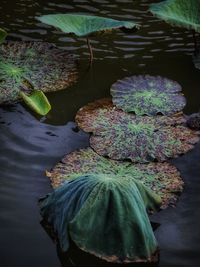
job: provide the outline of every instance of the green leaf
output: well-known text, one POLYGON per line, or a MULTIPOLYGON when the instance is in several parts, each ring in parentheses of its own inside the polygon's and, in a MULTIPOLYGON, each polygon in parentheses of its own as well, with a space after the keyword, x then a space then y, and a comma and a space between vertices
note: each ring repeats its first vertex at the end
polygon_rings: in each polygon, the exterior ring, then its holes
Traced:
POLYGON ((54 14, 46 15, 39 17, 37 17, 38 20, 42 22, 58 28, 62 30, 65 33, 73 33, 78 36, 87 36, 92 33, 100 31, 112 30, 113 29, 124 28, 129 29, 138 28, 138 26, 135 22, 131 21, 121 21, 113 19, 103 17, 88 15, 73 14, 67 13, 69 14, 54 14))
POLYGON ((67 251, 70 244, 70 238, 81 249, 109 262, 122 263, 139 262, 150 262, 155 260, 155 255, 157 251, 157 243, 146 211, 149 206, 157 209, 160 204, 160 198, 140 182, 135 180, 130 176, 124 177, 119 175, 118 177, 105 174, 86 174, 80 176, 73 180, 66 183, 57 189, 40 202, 41 213, 45 220, 53 226, 54 230, 57 234, 60 245, 63 251, 67 251))
POLYGON ((4 41, 7 35, 7 32, 4 30, 0 28, 0 44, 4 41))
POLYGON ((150 10, 153 14, 159 18, 160 18, 173 25, 183 27, 190 30, 192 29, 196 31, 196 32, 200 32, 200 0, 166 0, 168 1, 163 1, 159 3, 151 4, 150 9, 150 10))
POLYGON ((40 115, 44 116, 45 115, 51 110, 51 106, 47 98, 42 91, 38 90, 36 90, 30 95, 26 95, 24 92, 20 91, 20 95, 23 99, 26 104, 34 111, 40 115))
POLYGON ((124 177, 131 177, 136 180, 141 182, 148 188, 155 192, 162 200, 162 207, 163 209, 169 206, 174 206, 177 200, 178 196, 182 192, 183 188, 183 182, 181 178, 178 170, 172 165, 166 162, 161 163, 157 163, 153 162, 148 164, 134 164, 130 162, 124 161, 117 161, 106 158, 95 153, 93 149, 87 148, 72 152, 68 154, 60 161, 56 165, 50 172, 46 172, 46 175, 50 178, 53 188, 57 188, 59 186, 63 184, 71 179, 75 179, 79 176, 83 175, 87 173, 96 174, 102 174, 107 175, 118 178, 124 179, 124 177))

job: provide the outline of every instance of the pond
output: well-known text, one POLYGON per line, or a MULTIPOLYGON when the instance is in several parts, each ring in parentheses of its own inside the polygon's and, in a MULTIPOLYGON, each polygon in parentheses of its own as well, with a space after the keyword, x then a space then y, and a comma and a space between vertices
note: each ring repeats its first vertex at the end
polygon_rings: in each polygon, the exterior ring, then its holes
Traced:
MULTIPOLYGON (((80 57, 79 66, 79 79, 77 83, 66 90, 47 94, 53 109, 45 118, 41 118, 32 113, 20 104, 0 108, 0 256, 0 266, 5 267, 57 267, 61 266, 55 246, 40 224, 40 219, 38 204, 38 199, 51 191, 50 183, 45 174, 45 170, 50 170, 64 155, 78 148, 87 147, 89 138, 87 134, 77 130, 74 121, 75 114, 80 107, 92 101, 109 95, 110 86, 118 79, 136 74, 162 75, 179 82, 187 99, 186 114, 190 114, 199 110, 200 89, 200 71, 195 69, 191 60, 194 48, 191 32, 180 28, 173 28, 152 16, 147 10, 150 3, 160 1, 146 0, 111 0, 76 0, 72 1, 60 0, 45 1, 21 0, 1 0, 0 7, 0 27, 6 29, 9 33, 8 40, 23 40, 46 41, 52 43, 80 57), (85 12, 120 19, 134 20, 143 26, 138 32, 129 34, 119 33, 97 37, 91 40, 94 50, 95 60, 91 69, 87 71, 88 55, 87 45, 84 38, 75 38, 60 32, 35 20, 35 16, 52 13, 64 13, 67 12, 85 12)), ((200 215, 199 211, 200 197, 199 192, 200 186, 199 179, 200 167, 199 163, 200 155, 200 144, 197 144, 194 150, 173 161, 180 171, 185 183, 185 189, 179 200, 176 208, 170 208, 153 216, 152 220, 160 225, 155 232, 160 248, 160 267, 182 267, 199 266, 200 258, 200 230, 199 225, 200 215)), ((74 266, 70 259, 64 266, 74 266)))

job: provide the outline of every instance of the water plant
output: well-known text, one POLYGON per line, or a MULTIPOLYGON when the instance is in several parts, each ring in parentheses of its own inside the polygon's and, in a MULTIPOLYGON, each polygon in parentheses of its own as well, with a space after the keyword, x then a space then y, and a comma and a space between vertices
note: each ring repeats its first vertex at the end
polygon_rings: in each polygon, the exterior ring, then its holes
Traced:
POLYGON ((88 48, 90 53, 90 63, 92 63, 93 57, 93 53, 91 45, 88 37, 92 34, 99 32, 107 32, 112 31, 116 29, 129 30, 138 28, 138 26, 135 22, 131 21, 122 21, 109 18, 91 15, 72 13, 65 14, 53 14, 45 15, 36 18, 42 22, 55 27, 58 28, 65 33, 73 33, 79 37, 84 37, 86 36, 88 48))
POLYGON ((130 176, 123 177, 119 177, 103 174, 85 174, 65 183, 65 184, 57 189, 40 202, 41 210, 41 214, 48 223, 53 226, 54 230, 57 234, 60 246, 63 251, 67 251, 71 240, 82 250, 88 252, 109 262, 121 263, 140 262, 150 262, 158 260, 157 255, 158 246, 152 230, 146 210, 155 210, 159 208, 160 202, 160 198, 141 183, 130 176))
POLYGON ((194 41, 195 51, 195 58, 199 52, 198 41, 197 43, 196 33, 200 33, 200 0, 167 0, 159 3, 151 4, 150 9, 151 12, 157 17, 162 19, 173 26, 177 26, 185 28, 192 31, 194 41))
POLYGON ((178 83, 167 78, 162 77, 158 76, 142 75, 127 77, 114 83, 111 87, 111 91, 112 99, 113 103, 119 108, 126 112, 133 112, 137 115, 155 115, 159 113, 166 115, 171 115, 177 112, 182 110, 186 104, 186 100, 181 93, 182 88, 178 83))
POLYGON ((161 162, 185 153, 194 147, 192 145, 199 141, 199 133, 190 129, 185 126, 186 119, 181 113, 170 117, 164 116, 137 116, 131 113, 127 113, 116 108, 109 99, 102 99, 91 103, 90 103, 79 110, 76 116, 76 121, 79 127, 86 132, 93 133, 90 138, 90 145, 98 154, 109 157, 116 160, 129 159, 134 162, 138 162, 143 163, 157 160, 157 161, 161 162))
POLYGON ((183 182, 178 171, 175 167, 168 163, 133 164, 134 163, 123 161, 118 161, 105 158, 101 156, 96 153, 90 148, 77 150, 66 155, 51 171, 46 173, 50 179, 54 189, 60 186, 65 182, 83 175, 87 173, 93 174, 95 175, 102 174, 123 179, 123 177, 131 177, 139 181, 154 192, 161 197, 162 203, 162 208, 165 208, 169 206, 173 206, 177 200, 178 196, 182 191, 183 187, 183 182))
POLYGON ((44 95, 43 92, 55 91, 64 89, 75 81, 77 76, 75 60, 67 53, 58 49, 54 46, 47 43, 33 42, 8 42, 1 45, 0 50, 0 104, 9 104, 18 101, 22 98, 32 109, 41 115, 45 115, 50 109, 50 105, 47 99, 44 95))

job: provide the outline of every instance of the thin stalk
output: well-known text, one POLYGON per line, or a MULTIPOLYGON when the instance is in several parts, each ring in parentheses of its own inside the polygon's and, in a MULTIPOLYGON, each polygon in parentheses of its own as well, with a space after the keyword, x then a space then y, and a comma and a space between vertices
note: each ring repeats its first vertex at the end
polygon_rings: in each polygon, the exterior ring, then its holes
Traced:
POLYGON ((94 56, 93 58, 93 53, 92 46, 91 46, 89 38, 87 36, 87 43, 90 54, 90 65, 92 65, 93 60, 94 56))
POLYGON ((194 47, 194 56, 197 56, 198 52, 198 45, 197 41, 196 34, 195 30, 192 31, 193 35, 194 47))

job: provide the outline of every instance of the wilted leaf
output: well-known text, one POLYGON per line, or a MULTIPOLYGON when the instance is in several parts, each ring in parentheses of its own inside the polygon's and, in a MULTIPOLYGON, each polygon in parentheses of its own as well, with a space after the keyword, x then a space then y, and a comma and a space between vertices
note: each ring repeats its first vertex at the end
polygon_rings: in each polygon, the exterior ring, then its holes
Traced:
POLYGON ((109 262, 121 263, 138 262, 148 262, 155 261, 158 248, 146 210, 150 207, 154 209, 158 208, 160 201, 158 197, 141 183, 130 177, 119 177, 103 174, 89 174, 80 176, 73 180, 66 183, 42 200, 41 204, 41 214, 48 223, 52 225, 55 232, 57 234, 60 245, 63 251, 68 251, 70 238, 81 249, 109 262))
POLYGON ((131 177, 139 181, 160 196, 162 200, 162 209, 170 205, 174 205, 178 197, 183 188, 183 184, 182 180, 178 171, 175 167, 168 163, 160 163, 138 164, 134 164, 130 162, 121 161, 117 161, 105 158, 101 156, 94 152, 90 147, 86 149, 82 149, 71 153, 67 155, 55 166, 51 172, 47 172, 47 176, 49 177, 54 188, 58 187, 62 184, 67 180, 74 179, 79 176, 86 174, 102 174, 123 179, 123 177, 131 177))

